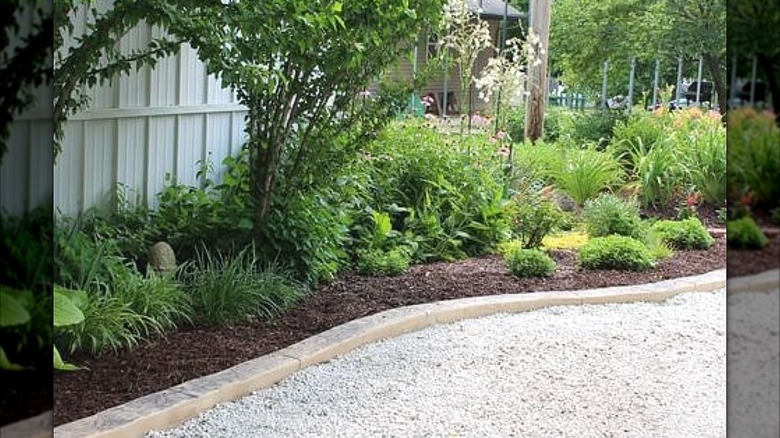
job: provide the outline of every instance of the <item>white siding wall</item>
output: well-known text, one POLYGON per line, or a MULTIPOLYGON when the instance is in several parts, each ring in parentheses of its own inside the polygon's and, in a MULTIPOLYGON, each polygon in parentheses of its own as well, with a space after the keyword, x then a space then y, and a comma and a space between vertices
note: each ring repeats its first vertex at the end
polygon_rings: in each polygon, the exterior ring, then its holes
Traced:
MULTIPOLYGON (((73 116, 66 124, 63 151, 58 157, 54 169, 54 205, 63 214, 74 214, 92 207, 109 209, 118 183, 127 188, 126 196, 132 202, 155 206, 155 195, 164 187, 165 175, 170 173, 183 183, 197 185, 197 161, 208 159, 218 166, 227 155, 237 153, 245 139, 243 128, 246 109, 237 103, 233 93, 224 89, 216 78, 207 75, 205 66, 198 60, 195 50, 185 45, 178 55, 162 60, 152 69, 147 67, 89 91, 92 101, 87 110, 73 116)), ((141 24, 125 36, 118 44, 124 52, 145 47, 152 37, 160 37, 161 30, 141 24)), ((86 16, 79 14, 77 29, 83 32, 86 16)))
MULTIPOLYGON (((51 108, 52 96, 51 89, 47 87, 40 87, 33 92, 38 103, 23 114, 19 115, 10 128, 10 136, 7 141, 8 149, 2 159, 0 170, 0 209, 2 213, 16 216, 40 206, 52 206, 52 142, 51 135, 53 127, 51 120, 51 108)), ((19 38, 27 35, 33 22, 32 9, 28 9, 17 17, 17 21, 20 25, 19 38)), ((7 50, 12 51, 16 44, 12 40, 7 50)))

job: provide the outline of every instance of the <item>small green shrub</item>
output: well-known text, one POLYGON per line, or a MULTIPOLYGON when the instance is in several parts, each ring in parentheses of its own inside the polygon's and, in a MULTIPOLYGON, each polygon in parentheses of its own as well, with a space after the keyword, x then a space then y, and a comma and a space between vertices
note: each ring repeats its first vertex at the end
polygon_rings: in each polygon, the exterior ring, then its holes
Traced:
POLYGON ((685 250, 706 249, 713 245, 715 241, 698 218, 691 217, 680 221, 662 220, 653 224, 653 228, 667 244, 676 249, 685 250))
POLYGON ((616 235, 590 239, 579 251, 579 258, 581 266, 586 269, 611 269, 636 271, 651 268, 654 261, 649 249, 641 242, 631 237, 616 235))
POLYGON ((384 251, 376 249, 362 251, 358 253, 358 261, 357 266, 360 273, 366 275, 397 275, 406 271, 411 263, 411 252, 409 248, 405 247, 397 247, 388 251, 384 251))
POLYGON ((545 198, 538 192, 529 191, 524 194, 517 195, 512 208, 514 211, 514 218, 513 231, 523 248, 537 248, 541 246, 544 238, 559 226, 563 218, 561 211, 553 202, 545 198))
MULTIPOLYGON (((576 143, 595 143, 600 149, 604 147, 611 141, 616 124, 627 117, 623 111, 600 111, 588 111, 580 113, 573 120, 571 127, 567 133, 569 138, 576 143)), ((561 134, 562 137, 566 134, 561 134)))
POLYGON ((187 289, 191 296, 196 320, 209 324, 222 325, 242 323, 257 317, 271 319, 290 306, 299 298, 302 290, 301 286, 278 272, 272 266, 261 270, 257 265, 259 261, 254 246, 248 246, 236 254, 211 253, 207 250, 199 250, 195 261, 184 268, 183 276, 187 289))
POLYGON ((760 249, 767 245, 769 241, 755 221, 750 216, 746 216, 739 219, 727 222, 727 241, 728 247, 736 249, 760 249))
POLYGON ((555 262, 549 255, 542 251, 537 249, 519 249, 509 252, 505 257, 505 262, 512 275, 519 278, 534 277, 548 277, 553 275, 557 266, 555 262))
POLYGON ((609 193, 603 193, 596 198, 586 202, 583 213, 588 234, 592 237, 601 237, 614 234, 632 237, 637 236, 641 226, 641 220, 638 206, 634 200, 624 200, 615 194, 609 193))
POLYGON ((651 226, 643 222, 643 225, 641 233, 641 240, 648 249, 654 261, 657 261, 669 258, 674 255, 674 252, 670 245, 665 242, 659 233, 654 230, 651 226))

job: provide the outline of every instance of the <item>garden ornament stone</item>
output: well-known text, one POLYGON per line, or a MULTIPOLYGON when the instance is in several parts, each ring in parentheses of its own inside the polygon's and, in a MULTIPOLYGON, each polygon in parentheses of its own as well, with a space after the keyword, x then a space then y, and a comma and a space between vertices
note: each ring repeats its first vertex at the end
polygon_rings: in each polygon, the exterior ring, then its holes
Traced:
POLYGON ((167 242, 161 241, 154 244, 148 251, 148 263, 155 272, 159 274, 164 274, 174 270, 177 266, 174 252, 171 246, 167 242))

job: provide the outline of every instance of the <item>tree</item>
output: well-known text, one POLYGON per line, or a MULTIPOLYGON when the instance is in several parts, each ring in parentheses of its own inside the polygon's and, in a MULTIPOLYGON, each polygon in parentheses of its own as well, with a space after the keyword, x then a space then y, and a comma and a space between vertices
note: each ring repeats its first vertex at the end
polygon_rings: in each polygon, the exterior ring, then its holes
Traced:
POLYGON ((780 28, 780 0, 734 0, 728 2, 728 33, 729 51, 735 55, 755 55, 767 81, 772 98, 772 105, 776 114, 777 122, 780 126, 780 42, 774 30, 780 28))
POLYGON ((91 87, 107 83, 123 74, 127 74, 146 65, 154 66, 159 59, 177 52, 186 38, 167 36, 153 39, 144 49, 122 54, 117 42, 134 27, 143 22, 151 26, 169 27, 175 20, 180 26, 191 19, 183 15, 183 7, 192 2, 182 0, 174 1, 152 0, 116 0, 107 7, 99 7, 91 3, 74 0, 54 0, 54 10, 55 16, 64 18, 56 21, 55 44, 54 95, 54 148, 55 158, 61 150, 63 124, 68 117, 84 109, 90 103, 86 91, 91 87), (74 24, 71 19, 85 8, 90 17, 83 34, 74 35, 74 24), (66 39, 70 41, 67 49, 63 46, 66 39))
POLYGON ((301 178, 302 169, 310 169, 303 179, 316 180, 326 176, 329 166, 339 166, 339 152, 348 152, 360 139, 373 132, 392 113, 385 107, 384 117, 372 119, 364 109, 372 102, 361 96, 388 66, 409 50, 420 30, 434 25, 441 11, 441 0, 354 0, 347 2, 331 0, 270 0, 261 2, 245 1, 194 3, 183 8, 183 16, 194 18, 171 25, 171 33, 182 37, 189 36, 189 41, 210 72, 221 78, 223 84, 236 90, 239 100, 248 107, 247 125, 253 219, 255 229, 261 231, 279 185, 286 189, 292 180, 301 178))
POLYGON ((6 142, 10 134, 9 127, 14 118, 33 103, 33 89, 51 80, 52 70, 47 60, 51 54, 51 44, 53 29, 51 10, 44 2, 28 2, 17 0, 4 0, 0 5, 0 79, 0 141, 0 165, 8 146, 6 142), (33 19, 29 31, 25 34, 20 33, 20 24, 18 20, 31 7, 33 19))
POLYGON ((726 25, 725 0, 557 0, 553 6, 550 42, 550 61, 563 73, 564 79, 570 86, 577 86, 595 93, 601 89, 603 61, 610 63, 610 93, 623 94, 627 86, 630 60, 633 56, 638 60, 637 81, 642 92, 642 85, 651 83, 655 59, 660 59, 662 67, 661 78, 668 83, 676 83, 677 58, 681 56, 689 61, 685 74, 694 75, 695 63, 700 53, 704 60, 708 76, 713 81, 719 96, 721 109, 725 111, 725 73, 726 25))

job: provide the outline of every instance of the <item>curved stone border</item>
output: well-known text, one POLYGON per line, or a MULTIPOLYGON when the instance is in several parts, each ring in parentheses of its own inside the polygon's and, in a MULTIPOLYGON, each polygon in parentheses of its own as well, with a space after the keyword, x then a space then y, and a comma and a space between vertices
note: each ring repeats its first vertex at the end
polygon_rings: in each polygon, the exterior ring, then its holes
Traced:
POLYGON ((170 429, 220 403, 231 401, 272 385, 289 375, 308 366, 326 361, 369 343, 439 324, 500 313, 522 312, 550 306, 634 302, 639 301, 658 302, 684 292, 713 291, 726 286, 726 269, 721 269, 707 274, 640 285, 578 291, 544 292, 464 298, 392 309, 345 323, 276 352, 251 360, 217 373, 192 380, 162 391, 142 397, 82 419, 54 428, 54 438, 142 438, 148 430, 170 429))
POLYGON ((780 288, 780 268, 753 275, 733 278, 729 278, 727 288, 728 293, 759 292, 765 292, 769 290, 780 288))
POLYGON ((48 411, 39 415, 4 426, 0 430, 0 437, 5 438, 52 438, 52 411, 48 411))

